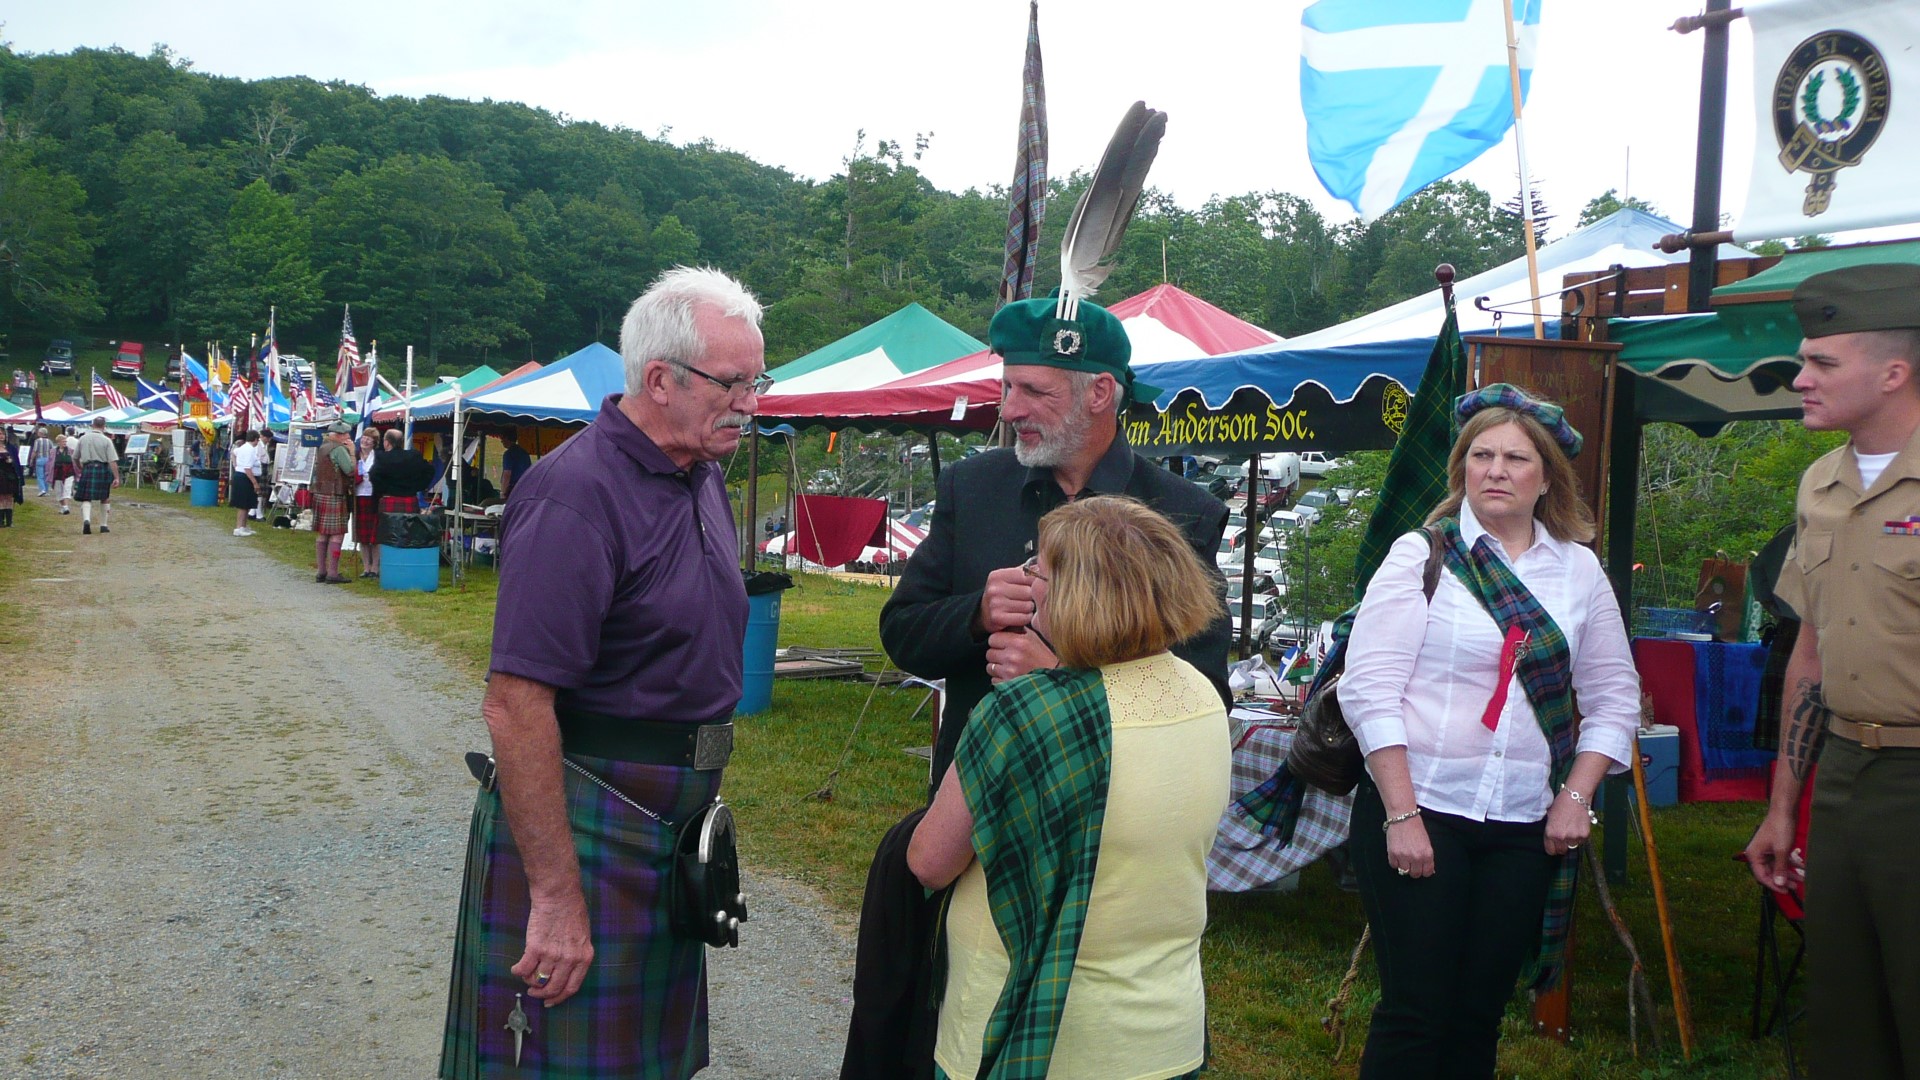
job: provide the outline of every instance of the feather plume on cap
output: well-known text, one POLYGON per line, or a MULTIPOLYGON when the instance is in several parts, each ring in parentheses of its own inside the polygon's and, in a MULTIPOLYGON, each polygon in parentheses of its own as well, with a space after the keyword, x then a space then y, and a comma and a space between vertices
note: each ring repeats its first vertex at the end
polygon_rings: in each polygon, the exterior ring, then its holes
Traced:
POLYGON ((1105 151, 1088 188, 1077 203, 1065 231, 1062 244, 1062 276, 1056 317, 1065 320, 1076 319, 1080 299, 1091 297, 1112 270, 1111 256, 1117 251, 1136 206, 1166 128, 1166 114, 1135 101, 1122 120, 1105 151))

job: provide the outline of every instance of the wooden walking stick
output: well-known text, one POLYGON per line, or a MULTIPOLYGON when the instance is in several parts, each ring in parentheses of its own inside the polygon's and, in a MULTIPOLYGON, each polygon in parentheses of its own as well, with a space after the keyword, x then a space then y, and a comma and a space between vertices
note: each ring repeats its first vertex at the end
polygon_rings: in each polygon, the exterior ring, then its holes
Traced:
POLYGON ((1677 953, 1663 880, 1660 870, 1655 839, 1651 824, 1644 770, 1637 746, 1633 753, 1632 768, 1640 822, 1645 841, 1649 875, 1652 883, 1681 1044, 1684 1058, 1690 1062, 1693 1045, 1693 1027, 1684 973, 1677 953))

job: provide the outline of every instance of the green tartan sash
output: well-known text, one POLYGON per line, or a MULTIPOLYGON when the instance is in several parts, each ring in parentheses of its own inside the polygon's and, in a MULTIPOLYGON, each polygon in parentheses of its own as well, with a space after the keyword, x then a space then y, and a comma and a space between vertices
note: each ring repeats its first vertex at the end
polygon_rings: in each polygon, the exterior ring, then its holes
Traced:
MULTIPOLYGON (((1514 668, 1550 749, 1550 790, 1557 792, 1567 779, 1577 752, 1577 732, 1572 690, 1570 649, 1564 633, 1483 535, 1469 552, 1455 517, 1437 522, 1445 538, 1443 556, 1446 565, 1480 601, 1503 632, 1516 625, 1531 635, 1514 668)), ((1566 939, 1572 912, 1579 860, 1569 854, 1558 857, 1548 894, 1540 948, 1527 973, 1530 986, 1545 990, 1557 984, 1564 964, 1566 939)))
POLYGON ((984 869, 991 917, 1009 956, 1009 974, 983 1036, 980 1080, 1022 1080, 1046 1077, 1079 946, 1096 867, 1111 772, 1111 722, 1101 672, 1052 668, 1000 685, 973 709, 954 758, 973 821, 972 843, 984 869))

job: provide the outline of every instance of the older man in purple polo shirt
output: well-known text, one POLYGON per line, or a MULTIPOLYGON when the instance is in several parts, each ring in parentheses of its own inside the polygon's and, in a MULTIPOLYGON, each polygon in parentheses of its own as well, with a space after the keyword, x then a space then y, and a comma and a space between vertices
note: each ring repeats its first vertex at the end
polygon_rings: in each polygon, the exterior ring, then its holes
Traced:
POLYGON ((595 422, 517 478, 503 515, 499 590, 485 713, 497 768, 484 782, 473 820, 440 1075, 449 1079, 501 1075, 675 1078, 690 1076, 708 1063, 703 945, 671 934, 663 883, 678 825, 716 796, 742 680, 742 642, 748 610, 720 459, 733 454, 766 383, 760 305, 740 283, 714 270, 678 268, 665 274, 631 306, 620 338, 628 392, 607 398, 595 422))

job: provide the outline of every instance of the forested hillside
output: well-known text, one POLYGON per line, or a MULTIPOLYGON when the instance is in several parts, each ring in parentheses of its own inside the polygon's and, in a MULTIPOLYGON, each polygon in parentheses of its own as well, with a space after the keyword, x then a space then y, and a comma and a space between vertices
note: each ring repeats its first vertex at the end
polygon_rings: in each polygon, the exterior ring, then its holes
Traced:
MULTIPOLYGON (((1000 268, 1006 210, 1002 191, 936 191, 914 167, 929 142, 916 135, 863 138, 845 149, 843 172, 815 183, 710 144, 683 145, 511 103, 381 97, 362 87, 293 77, 250 82, 202 74, 160 46, 146 57, 115 49, 28 56, 0 48, 0 331, 11 331, 17 359, 53 336, 245 342, 276 304, 284 347, 330 357, 346 302, 363 345, 376 338, 388 357, 413 344, 429 372, 560 355, 593 340, 614 342, 623 308, 659 268, 698 260, 738 273, 770 303, 767 338, 772 361, 795 358, 915 299, 966 330, 983 337, 1000 268)), ((1149 191, 1105 295, 1122 298, 1165 278, 1283 336, 1309 331, 1432 287, 1432 265, 1447 259, 1469 274, 1514 256, 1523 242, 1518 215, 1471 184, 1443 182, 1368 226, 1329 223, 1303 198, 1273 191, 1216 199, 1193 211, 1149 191)), ((1057 162, 1045 248, 1057 239, 1089 162, 1057 162)))

